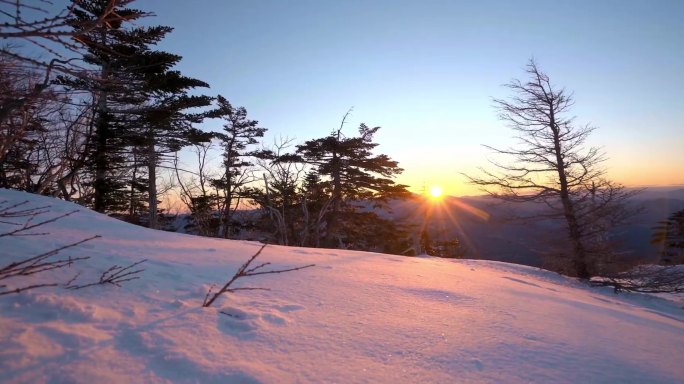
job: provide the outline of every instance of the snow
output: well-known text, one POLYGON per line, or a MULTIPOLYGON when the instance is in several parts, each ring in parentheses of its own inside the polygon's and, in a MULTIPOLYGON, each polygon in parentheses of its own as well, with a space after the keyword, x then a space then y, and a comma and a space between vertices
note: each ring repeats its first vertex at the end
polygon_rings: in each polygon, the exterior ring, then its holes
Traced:
MULTIPOLYGON (((40 281, 66 281, 81 271, 76 283, 89 283, 114 264, 124 266, 145 259, 140 279, 124 282, 121 287, 101 285, 79 290, 44 288, 0 297, 0 383, 180 382, 262 383, 317 382, 359 383, 532 382, 576 383, 581 382, 666 383, 683 382, 684 314, 680 303, 649 295, 615 294, 609 288, 590 288, 574 280, 529 267, 490 261, 417 258, 338 250, 267 246, 256 261, 273 263, 269 267, 280 269, 315 263, 311 269, 239 279, 235 286, 267 288, 271 290, 241 291, 221 297, 212 308, 200 307, 211 284, 222 285, 261 245, 253 242, 212 239, 150 230, 133 226, 65 202, 14 191, 0 190, 0 199, 15 202, 29 200, 32 206, 51 204, 50 217, 76 209, 80 212, 35 230, 49 235, 0 238, 0 265, 97 234, 102 237, 62 253, 92 258, 45 275, 40 281)), ((4 283, 15 286, 39 281, 33 278, 4 283)), ((0 234, 10 226, 0 223, 0 234)))

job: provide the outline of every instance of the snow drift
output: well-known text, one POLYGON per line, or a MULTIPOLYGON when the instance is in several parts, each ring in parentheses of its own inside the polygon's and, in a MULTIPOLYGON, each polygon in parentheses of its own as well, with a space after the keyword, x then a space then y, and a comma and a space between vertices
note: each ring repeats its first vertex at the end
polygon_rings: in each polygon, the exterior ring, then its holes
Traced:
MULTIPOLYGON (((148 383, 181 382, 264 383, 309 382, 371 383, 460 382, 600 382, 667 383, 683 381, 684 313, 680 304, 649 295, 615 294, 609 289, 589 288, 575 280, 532 268, 498 262, 405 257, 350 251, 267 246, 258 260, 279 269, 314 263, 317 267, 276 275, 264 275, 238 281, 241 286, 264 287, 270 291, 243 291, 221 297, 212 308, 200 307, 210 285, 224 283, 261 244, 189 236, 139 228, 62 201, 0 189, 0 199, 15 202, 29 200, 33 206, 52 205, 48 215, 55 216, 78 208, 80 212, 35 230, 49 235, 0 238, 0 265, 99 234, 99 238, 63 252, 67 255, 92 258, 23 282, 66 281, 80 272, 76 282, 90 282, 113 265, 125 266, 145 259, 139 279, 126 282, 121 286, 99 285, 84 289, 43 288, 0 297, 0 382, 141 382, 148 383)), ((0 223, 0 233, 7 232, 12 224, 0 223)), ((4 281, 9 287, 19 281, 4 281)))

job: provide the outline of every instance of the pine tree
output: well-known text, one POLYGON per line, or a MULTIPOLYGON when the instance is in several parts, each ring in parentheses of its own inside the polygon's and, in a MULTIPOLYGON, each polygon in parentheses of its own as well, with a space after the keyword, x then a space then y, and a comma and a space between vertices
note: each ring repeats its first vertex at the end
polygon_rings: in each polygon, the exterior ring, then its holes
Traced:
POLYGON ((89 160, 87 165, 92 175, 92 200, 84 196, 97 212, 114 211, 125 211, 129 193, 126 180, 130 172, 129 153, 130 139, 136 137, 133 127, 140 125, 140 115, 131 113, 131 106, 141 105, 147 100, 141 93, 139 78, 134 72, 144 70, 151 59, 144 52, 147 45, 155 43, 171 30, 169 27, 141 27, 127 28, 123 21, 133 22, 148 15, 141 11, 124 7, 131 1, 120 2, 113 11, 121 18, 89 28, 84 28, 84 22, 107 11, 110 6, 109 0, 84 0, 74 2, 71 22, 80 42, 87 47, 87 52, 84 56, 84 61, 94 67, 99 73, 98 78, 61 76, 57 82, 68 87, 87 91, 91 93, 94 107, 94 134, 93 144, 89 149, 89 160))
POLYGON ((211 135, 204 133, 193 127, 193 123, 202 122, 203 114, 186 112, 186 110, 208 106, 211 102, 211 98, 207 96, 192 96, 187 94, 189 90, 200 87, 208 87, 207 83, 196 79, 184 76, 180 72, 170 70, 182 57, 161 52, 151 52, 156 56, 157 62, 150 67, 159 71, 144 74, 144 90, 148 98, 148 106, 142 111, 143 121, 140 131, 140 143, 146 156, 146 164, 148 180, 149 225, 152 229, 157 227, 157 206, 156 169, 165 154, 178 151, 182 147, 211 140, 211 135))
MULTIPOLYGON (((124 28, 120 22, 106 24, 79 35, 81 40, 88 48, 87 62, 99 68, 101 78, 96 82, 88 82, 81 79, 63 79, 63 84, 92 91, 95 101, 95 137, 90 156, 90 163, 93 174, 93 205, 96 211, 122 211, 127 209, 130 215, 144 209, 147 202, 149 211, 149 226, 157 227, 157 204, 156 169, 164 154, 176 151, 185 145, 209 140, 208 136, 193 128, 191 124, 201 121, 203 114, 186 112, 186 110, 209 105, 211 100, 208 96, 189 96, 187 91, 199 87, 209 87, 206 83, 183 75, 172 68, 181 60, 181 56, 151 49, 171 31, 171 27, 163 26, 124 28)), ((74 26, 82 25, 81 21, 100 13, 109 3, 105 0, 90 0, 77 3, 74 13, 74 26)), ((147 15, 144 12, 120 7, 114 11, 125 20, 132 21, 147 15)))
POLYGON ((254 180, 249 171, 251 166, 250 157, 258 153, 251 149, 258 142, 257 138, 262 137, 267 129, 258 126, 258 121, 247 119, 247 112, 244 107, 234 108, 225 97, 218 95, 217 99, 218 107, 207 113, 207 117, 224 119, 223 132, 215 134, 223 149, 223 159, 222 163, 223 173, 219 178, 212 180, 212 184, 222 194, 218 198, 218 207, 221 225, 218 236, 226 238, 230 236, 232 215, 237 208, 241 199, 248 196, 245 185, 254 180))
POLYGON ((656 227, 651 240, 652 244, 659 244, 662 248, 661 255, 661 264, 684 264, 684 210, 680 210, 670 215, 667 220, 663 221, 656 227))
POLYGON ((320 247, 321 231, 323 227, 325 215, 332 201, 330 192, 331 188, 330 182, 322 180, 320 175, 315 170, 306 174, 301 188, 302 202, 302 225, 300 243, 303 246, 307 246, 320 247))
POLYGON ((367 228, 376 226, 373 221, 379 224, 380 219, 376 214, 368 215, 362 214, 359 206, 365 202, 380 205, 393 197, 405 197, 409 194, 405 185, 395 184, 392 178, 403 171, 394 160, 383 154, 375 155, 371 152, 378 144, 373 141, 373 136, 381 127, 370 128, 362 123, 359 128, 359 137, 345 137, 341 132, 347 116, 345 116, 339 129, 325 137, 307 141, 297 147, 297 152, 305 162, 314 167, 314 172, 321 178, 325 177, 331 183, 330 204, 325 216, 325 227, 324 246, 341 246, 353 243, 353 239, 345 234, 362 225, 367 228))

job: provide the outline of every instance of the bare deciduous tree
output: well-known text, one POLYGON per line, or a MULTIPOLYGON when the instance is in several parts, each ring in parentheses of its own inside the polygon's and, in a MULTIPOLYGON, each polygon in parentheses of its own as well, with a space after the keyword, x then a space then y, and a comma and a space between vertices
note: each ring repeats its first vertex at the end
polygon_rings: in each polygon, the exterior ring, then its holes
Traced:
MULTIPOLYGON (((287 152, 294 140, 280 137, 270 149, 264 148, 257 160, 257 165, 263 170, 264 192, 255 193, 253 200, 268 211, 269 217, 275 229, 275 235, 281 245, 299 244, 303 245, 295 228, 295 218, 289 214, 295 210, 306 214, 306 197, 299 191, 306 167, 296 155, 287 152)), ((307 218, 301 222, 306 223, 307 218)))
POLYGON ((0 122, 0 186, 7 188, 14 188, 42 194, 48 194, 58 196, 68 200, 77 193, 74 187, 75 176, 85 163, 85 151, 90 139, 91 115, 89 106, 73 104, 70 100, 73 94, 62 89, 52 88, 31 97, 33 87, 41 81, 39 73, 34 70, 25 70, 16 60, 0 56, 0 105, 9 105, 14 100, 24 100, 23 105, 6 114, 5 119, 0 122))
POLYGON ((544 202, 550 209, 546 219, 561 219, 564 223, 572 249, 570 274, 585 279, 599 272, 596 267, 596 253, 605 253, 607 230, 624 221, 629 215, 622 204, 635 192, 627 192, 623 187, 605 179, 605 170, 601 165, 605 158, 600 148, 586 146, 587 138, 595 128, 589 125, 579 126, 574 123, 574 117, 568 115, 574 103, 572 95, 564 89, 554 87, 548 76, 539 69, 533 59, 527 64, 528 81, 514 80, 506 86, 515 93, 509 100, 495 99, 495 104, 500 112, 500 117, 517 133, 518 145, 508 149, 499 149, 487 146, 497 155, 504 155, 510 162, 491 161, 496 171, 481 170, 483 177, 467 176, 472 183, 481 186, 493 197, 514 202, 544 202))
POLYGON ((212 237, 218 235, 211 224, 214 210, 216 207, 219 198, 217 194, 212 193, 210 181, 216 176, 210 173, 209 166, 211 159, 209 155, 213 147, 211 143, 195 144, 191 150, 194 154, 197 162, 196 169, 190 170, 180 168, 177 154, 173 161, 175 174, 178 187, 178 191, 180 199, 190 212, 199 235, 212 237))
POLYGON ((86 20, 76 21, 73 12, 80 1, 74 1, 64 8, 57 7, 51 0, 30 1, 22 0, 0 0, 0 15, 2 22, 0 32, 0 39, 8 43, 0 48, 0 56, 21 62, 29 70, 44 70, 43 81, 34 85, 27 97, 9 100, 0 104, 0 121, 5 120, 9 114, 47 89, 54 73, 91 78, 96 77, 92 71, 76 63, 84 47, 84 36, 95 28, 104 25, 109 25, 126 21, 128 16, 116 14, 116 7, 129 3, 133 0, 109 0, 101 13, 86 20), (21 43, 30 45, 27 47, 20 47, 21 43))
POLYGON ((69 53, 79 52, 83 47, 83 36, 99 26, 122 22, 126 18, 115 12, 116 7, 130 3, 134 0, 109 0, 101 13, 87 20, 76 21, 73 16, 73 11, 81 1, 73 1, 67 6, 63 8, 57 7, 53 1, 47 0, 30 1, 22 0, 0 0, 0 13, 4 20, 0 34, 0 38, 11 41, 18 40, 26 42, 43 53, 47 53, 53 59, 21 53, 4 48, 0 48, 0 54, 10 56, 33 65, 47 68, 59 72, 72 74, 76 72, 81 72, 79 67, 75 67, 70 61, 69 53))

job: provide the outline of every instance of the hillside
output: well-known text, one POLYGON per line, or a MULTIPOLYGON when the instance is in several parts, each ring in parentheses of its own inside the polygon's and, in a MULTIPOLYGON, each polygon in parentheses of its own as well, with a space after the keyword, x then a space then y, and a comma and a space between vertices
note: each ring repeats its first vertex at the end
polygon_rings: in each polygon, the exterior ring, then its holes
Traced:
MULTIPOLYGON (((78 213, 35 229, 48 235, 0 237, 0 266, 98 234, 102 237, 64 251, 63 255, 92 257, 41 277, 22 280, 22 284, 68 280, 80 271, 75 283, 93 281, 113 265, 126 266, 144 259, 139 279, 125 282, 119 287, 104 284, 78 290, 43 288, 0 297, 0 383, 183 382, 262 383, 311 382, 369 383, 524 382, 576 383, 580 382, 671 383, 684 381, 681 353, 684 349, 684 312, 680 303, 648 295, 615 294, 609 289, 589 288, 572 279, 530 267, 491 261, 459 260, 398 256, 337 250, 267 246, 256 261, 273 263, 268 268, 289 268, 315 263, 315 267, 287 273, 258 276, 238 281, 237 287, 263 287, 271 290, 240 291, 220 298, 212 308, 200 307, 211 284, 223 284, 243 262, 259 249, 259 243, 213 239, 150 230, 133 226, 68 203, 19 192, 0 190, 0 199, 12 204, 28 200, 32 207, 51 205, 45 219, 77 209, 78 213)), ((0 234, 16 227, 5 221, 21 221, 15 218, 0 222, 0 234)), ((11 288, 20 284, 16 281, 4 281, 11 288)))

